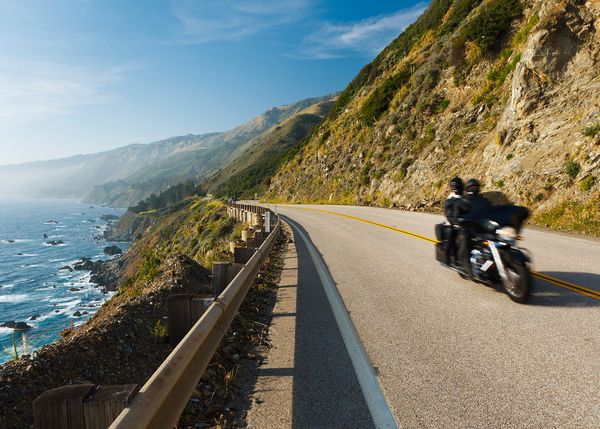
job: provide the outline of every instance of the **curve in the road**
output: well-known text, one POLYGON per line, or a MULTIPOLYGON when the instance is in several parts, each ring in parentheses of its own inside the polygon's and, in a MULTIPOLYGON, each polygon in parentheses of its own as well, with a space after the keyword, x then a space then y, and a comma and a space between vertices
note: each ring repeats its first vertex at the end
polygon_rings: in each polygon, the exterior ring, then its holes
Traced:
MULTIPOLYGON (((432 238, 419 234, 363 218, 342 213, 326 210, 302 207, 296 207, 292 205, 286 205, 284 206, 296 209, 321 213, 343 217, 366 223, 383 228, 415 238, 434 244, 438 244, 438 241, 432 238)), ((558 278, 534 271, 532 275, 536 278, 551 284, 600 301, 600 292, 572 283, 566 281, 558 278)))

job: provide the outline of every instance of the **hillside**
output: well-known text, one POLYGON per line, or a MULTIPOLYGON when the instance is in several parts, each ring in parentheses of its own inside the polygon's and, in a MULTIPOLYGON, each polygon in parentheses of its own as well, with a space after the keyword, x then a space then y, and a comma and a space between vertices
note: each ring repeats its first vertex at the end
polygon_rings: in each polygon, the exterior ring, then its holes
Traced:
POLYGON ((206 192, 221 196, 253 197, 255 193, 261 194, 267 189, 269 179, 281 164, 285 157, 289 157, 290 151, 297 147, 300 143, 323 118, 330 110, 336 100, 332 96, 331 98, 311 106, 293 115, 241 147, 234 159, 210 178, 203 186, 206 192))
POLYGON ((515 201, 533 208, 536 223, 600 234, 600 73, 600 3, 580 0, 434 0, 426 12, 361 71, 340 96, 332 111, 301 151, 281 168, 272 180, 267 196, 271 199, 296 202, 331 202, 431 210, 439 207, 447 192, 447 182, 454 175, 479 178, 486 189, 503 191, 515 201))

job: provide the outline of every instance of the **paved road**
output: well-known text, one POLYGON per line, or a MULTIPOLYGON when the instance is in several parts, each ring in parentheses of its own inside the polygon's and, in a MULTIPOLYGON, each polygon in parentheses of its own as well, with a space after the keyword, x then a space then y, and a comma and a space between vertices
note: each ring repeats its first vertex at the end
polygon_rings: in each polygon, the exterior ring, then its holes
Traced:
MULTIPOLYGON (((600 428, 600 301, 536 280, 533 299, 529 305, 514 304, 506 295, 488 287, 464 280, 435 262, 433 244, 376 225, 310 209, 325 210, 350 215, 431 237, 439 216, 374 208, 338 206, 304 206, 277 206, 277 210, 292 221, 298 246, 299 272, 312 287, 325 287, 314 272, 314 261, 304 248, 315 246, 348 311, 356 333, 377 375, 376 379, 397 425, 408 428, 600 428)), ((525 232, 524 245, 532 251, 537 271, 600 291, 600 242, 530 230, 525 232)), ((311 333, 329 332, 320 345, 324 348, 335 347, 340 359, 338 372, 345 375, 352 364, 346 353, 339 352, 340 329, 331 328, 336 322, 327 309, 313 308, 314 302, 298 300, 297 313, 326 313, 311 333)), ((348 406, 333 395, 330 404, 324 404, 323 409, 348 413, 348 406)), ((366 408, 360 397, 356 407, 358 419, 362 419, 366 408)), ((321 364, 317 347, 311 361, 315 366, 321 364)), ((292 427, 304 427, 302 416, 298 415, 292 427)), ((340 382, 333 370, 331 384, 333 390, 340 382)), ((356 388, 356 379, 349 375, 351 389, 356 388)), ((297 407, 304 403, 302 398, 293 398, 297 407)), ((314 291, 312 297, 326 298, 314 291)))

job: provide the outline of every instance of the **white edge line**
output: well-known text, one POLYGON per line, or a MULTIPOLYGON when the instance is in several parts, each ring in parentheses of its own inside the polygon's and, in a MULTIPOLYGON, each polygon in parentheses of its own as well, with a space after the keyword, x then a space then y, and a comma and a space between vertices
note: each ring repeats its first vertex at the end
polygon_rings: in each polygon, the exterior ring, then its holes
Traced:
POLYGON ((374 370, 360 340, 340 295, 323 261, 310 241, 295 222, 286 217, 286 221, 293 227, 302 239, 309 252, 321 281, 348 353, 375 426, 379 429, 395 429, 399 427, 394 418, 382 392, 374 370))

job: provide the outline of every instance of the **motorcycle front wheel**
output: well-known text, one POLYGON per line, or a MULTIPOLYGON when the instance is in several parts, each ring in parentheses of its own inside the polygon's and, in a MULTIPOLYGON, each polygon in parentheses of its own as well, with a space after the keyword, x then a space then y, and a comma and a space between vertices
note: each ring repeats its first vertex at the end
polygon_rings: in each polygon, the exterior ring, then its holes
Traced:
POLYGON ((508 280, 507 282, 503 282, 504 290, 512 300, 518 303, 525 303, 528 299, 530 294, 532 281, 531 273, 526 265, 519 263, 514 263, 505 267, 508 280))

